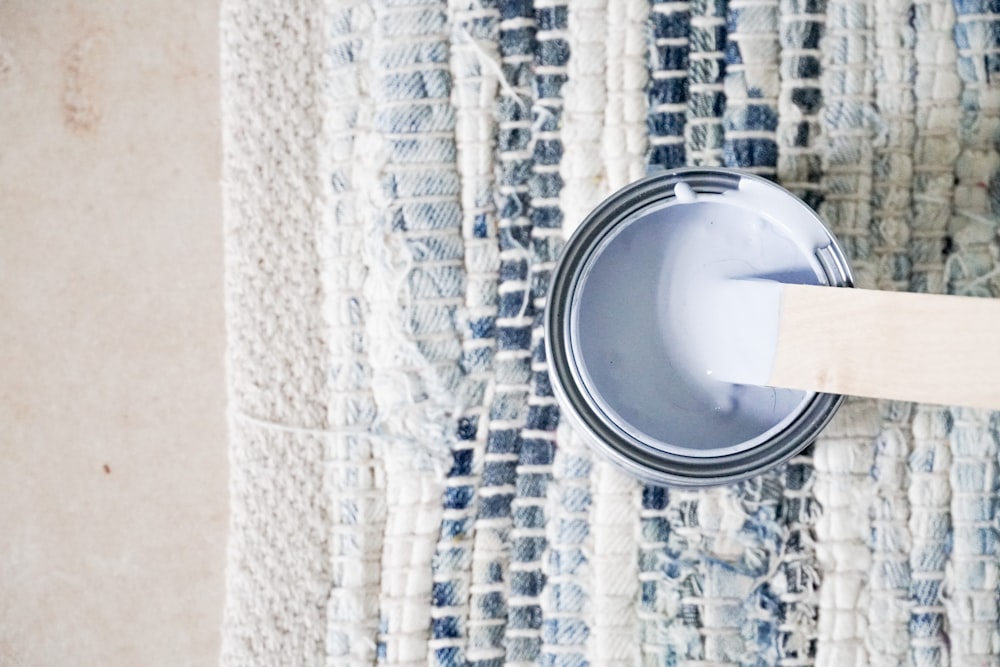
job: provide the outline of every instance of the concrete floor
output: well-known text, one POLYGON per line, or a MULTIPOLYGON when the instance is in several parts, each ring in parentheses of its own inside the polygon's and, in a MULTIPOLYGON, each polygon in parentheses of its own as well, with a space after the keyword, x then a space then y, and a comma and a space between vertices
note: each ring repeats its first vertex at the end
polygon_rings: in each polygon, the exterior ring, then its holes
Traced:
POLYGON ((0 494, 0 665, 205 665, 217 663, 227 520, 222 257, 219 166, 217 2, 113 1, 100 2, 0 0, 0 494))

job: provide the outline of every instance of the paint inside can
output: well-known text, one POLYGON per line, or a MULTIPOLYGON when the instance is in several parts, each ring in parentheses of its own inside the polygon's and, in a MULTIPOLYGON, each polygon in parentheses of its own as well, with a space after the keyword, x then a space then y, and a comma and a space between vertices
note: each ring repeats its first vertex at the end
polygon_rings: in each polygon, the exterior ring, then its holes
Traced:
POLYGON ((567 254, 556 271, 550 302, 547 337, 554 373, 554 386, 573 419, 601 449, 639 476, 656 481, 695 485, 731 481, 776 464, 807 444, 839 404, 839 398, 792 390, 730 384, 710 376, 719 317, 712 291, 734 279, 762 279, 801 284, 850 284, 849 268, 833 237, 811 209, 769 181, 725 170, 681 170, 643 182, 608 201, 591 216, 568 244, 567 254))

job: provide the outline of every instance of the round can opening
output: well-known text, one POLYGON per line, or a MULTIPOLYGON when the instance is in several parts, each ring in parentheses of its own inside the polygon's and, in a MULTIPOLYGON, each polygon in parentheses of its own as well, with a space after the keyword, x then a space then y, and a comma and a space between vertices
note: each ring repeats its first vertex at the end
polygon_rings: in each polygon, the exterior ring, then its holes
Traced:
POLYGON ((816 214, 792 194, 764 179, 724 169, 690 169, 666 172, 631 185, 603 202, 581 225, 568 243, 553 276, 546 320, 546 341, 555 389, 566 414, 594 446, 636 476, 653 482, 695 486, 723 483, 761 472, 793 456, 814 438, 840 405, 842 397, 791 390, 729 384, 715 380, 700 362, 699 341, 711 339, 698 333, 711 302, 703 298, 708 281, 749 278, 803 284, 852 285, 850 270, 840 246, 816 214))

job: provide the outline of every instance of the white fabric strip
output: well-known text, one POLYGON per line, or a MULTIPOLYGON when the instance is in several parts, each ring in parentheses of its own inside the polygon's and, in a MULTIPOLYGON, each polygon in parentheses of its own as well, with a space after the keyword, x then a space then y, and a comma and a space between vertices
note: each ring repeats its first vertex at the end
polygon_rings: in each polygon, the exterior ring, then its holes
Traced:
POLYGON ((235 419, 230 422, 230 523, 221 658, 222 665, 276 664, 322 665, 326 658, 327 607, 331 578, 330 498, 323 484, 329 441, 310 432, 330 430, 327 334, 322 312, 318 223, 322 218, 320 77, 322 56, 322 2, 311 0, 289 7, 225 1, 220 12, 225 258, 227 365, 230 412, 256 416, 257 422, 235 419))
POLYGON ((590 561, 593 553, 593 538, 591 534, 591 485, 592 453, 564 420, 557 430, 557 448, 553 464, 553 478, 547 489, 545 510, 546 522, 545 530, 547 545, 543 563, 546 585, 541 595, 540 606, 543 617, 542 643, 540 660, 543 664, 563 661, 586 664, 591 655, 595 619, 602 611, 599 607, 600 601, 594 598, 595 574, 590 561))
MULTIPOLYGON (((948 232, 954 187, 955 162, 959 152, 958 129, 961 113, 957 94, 961 86, 956 67, 957 55, 953 36, 955 17, 951 0, 918 0, 914 5, 916 79, 914 84, 916 137, 914 153, 910 231, 911 290, 939 293, 945 291, 943 250, 948 232)), ((951 493, 949 475, 952 459, 947 436, 951 421, 949 410, 939 406, 915 405, 913 422, 913 450, 909 460, 909 527, 912 543, 909 557, 912 601, 908 658, 911 664, 933 667, 950 664, 949 638, 947 634, 943 590, 951 527, 950 505, 951 493)))
POLYGON ((598 459, 594 463, 591 483, 593 498, 591 513, 591 531, 593 535, 593 554, 591 567, 594 577, 592 592, 592 636, 590 653, 593 664, 624 667, 635 664, 639 661, 638 622, 639 574, 638 569, 639 544, 638 540, 641 484, 621 472, 609 463, 598 459))
POLYGON ((605 0, 576 0, 568 5, 567 26, 570 57, 567 67, 568 79, 563 89, 564 101, 562 121, 563 156, 558 168, 565 184, 560 193, 560 205, 564 213, 563 231, 566 237, 572 234, 582 220, 601 199, 606 191, 606 177, 602 156, 602 138, 605 112, 608 102, 606 86, 606 54, 605 43, 607 39, 606 6, 605 0))
MULTIPOLYGON (((874 156, 873 206, 870 235, 874 248, 876 286, 884 290, 905 289, 909 284, 908 255, 911 181, 913 176, 914 120, 914 31, 909 22, 910 0, 890 0, 875 3, 875 94, 884 138, 877 143, 874 156)), ((873 467, 874 498, 870 509, 872 562, 869 577, 868 631, 866 643, 872 665, 895 665, 908 648, 911 610, 909 560, 911 545, 908 520, 910 510, 907 492, 909 481, 907 462, 912 448, 911 422, 912 405, 881 400, 878 405, 884 424, 876 440, 873 467)))
MULTIPOLYGON (((869 543, 871 524, 869 509, 874 492, 871 476, 875 439, 882 427, 875 401, 849 398, 815 445, 814 461, 816 473, 815 497, 823 511, 816 524, 816 550, 823 574, 821 582, 816 663, 818 667, 839 667, 868 664, 869 656, 865 645, 867 630, 867 582, 872 559, 869 543)), ((872 67, 876 53, 872 32, 875 21, 873 0, 831 0, 828 5, 823 67, 821 80, 824 108, 821 118, 823 141, 825 199, 820 212, 847 249, 860 287, 874 286, 874 259, 864 242, 868 235, 871 216, 874 122, 875 118, 872 67)))
POLYGON ((601 152, 608 192, 614 192, 645 175, 648 138, 647 120, 648 101, 645 89, 648 77, 647 29, 651 6, 649 0, 608 0, 604 3, 607 29, 605 34, 606 54, 605 84, 607 95, 601 152))
POLYGON ((324 55, 324 139, 328 148, 322 155, 326 192, 320 249, 323 259, 324 314, 330 333, 329 367, 337 370, 331 375, 330 422, 335 431, 329 437, 330 456, 324 481, 330 498, 332 588, 327 608, 327 665, 350 667, 373 664, 377 637, 380 566, 385 515, 385 476, 379 448, 367 434, 375 420, 376 410, 367 355, 365 320, 369 310, 362 291, 367 270, 361 258, 364 226, 356 183, 365 175, 356 171, 359 161, 357 137, 371 130, 370 100, 363 93, 362 76, 373 16, 368 6, 341 8, 328 2, 331 29, 324 55))
POLYGON ((868 542, 871 526, 869 511, 873 490, 870 475, 873 457, 873 442, 881 427, 881 420, 874 400, 848 399, 815 445, 814 464, 816 469, 815 496, 823 510, 816 523, 816 553, 823 572, 819 593, 818 638, 816 661, 818 667, 862 666, 870 663, 865 645, 867 633, 867 584, 872 558, 868 542))
POLYGON ((386 459, 387 518, 385 529, 381 565, 380 609, 378 643, 381 656, 379 664, 416 667, 426 665, 428 652, 428 631, 431 621, 432 561, 442 518, 442 500, 444 485, 441 477, 432 472, 415 470, 405 457, 389 455, 386 459))

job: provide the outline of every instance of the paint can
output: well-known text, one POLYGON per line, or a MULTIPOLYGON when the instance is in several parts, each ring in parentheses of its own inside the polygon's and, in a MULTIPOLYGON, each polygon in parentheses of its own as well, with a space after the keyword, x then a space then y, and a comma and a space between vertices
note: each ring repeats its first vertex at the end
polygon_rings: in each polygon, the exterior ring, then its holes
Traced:
POLYGON ((699 368, 690 364, 690 345, 699 341, 698 332, 685 331, 687 316, 702 307, 701 278, 707 276, 853 287, 853 276, 843 249, 814 211, 791 193, 766 179, 725 168, 690 168, 662 172, 632 184, 606 199, 584 220, 566 244, 551 279, 545 318, 545 343, 553 389, 566 418, 594 449, 634 477, 656 484, 691 487, 717 485, 745 479, 783 463, 806 447, 832 418, 843 400, 843 396, 724 384, 701 376, 699 368))

